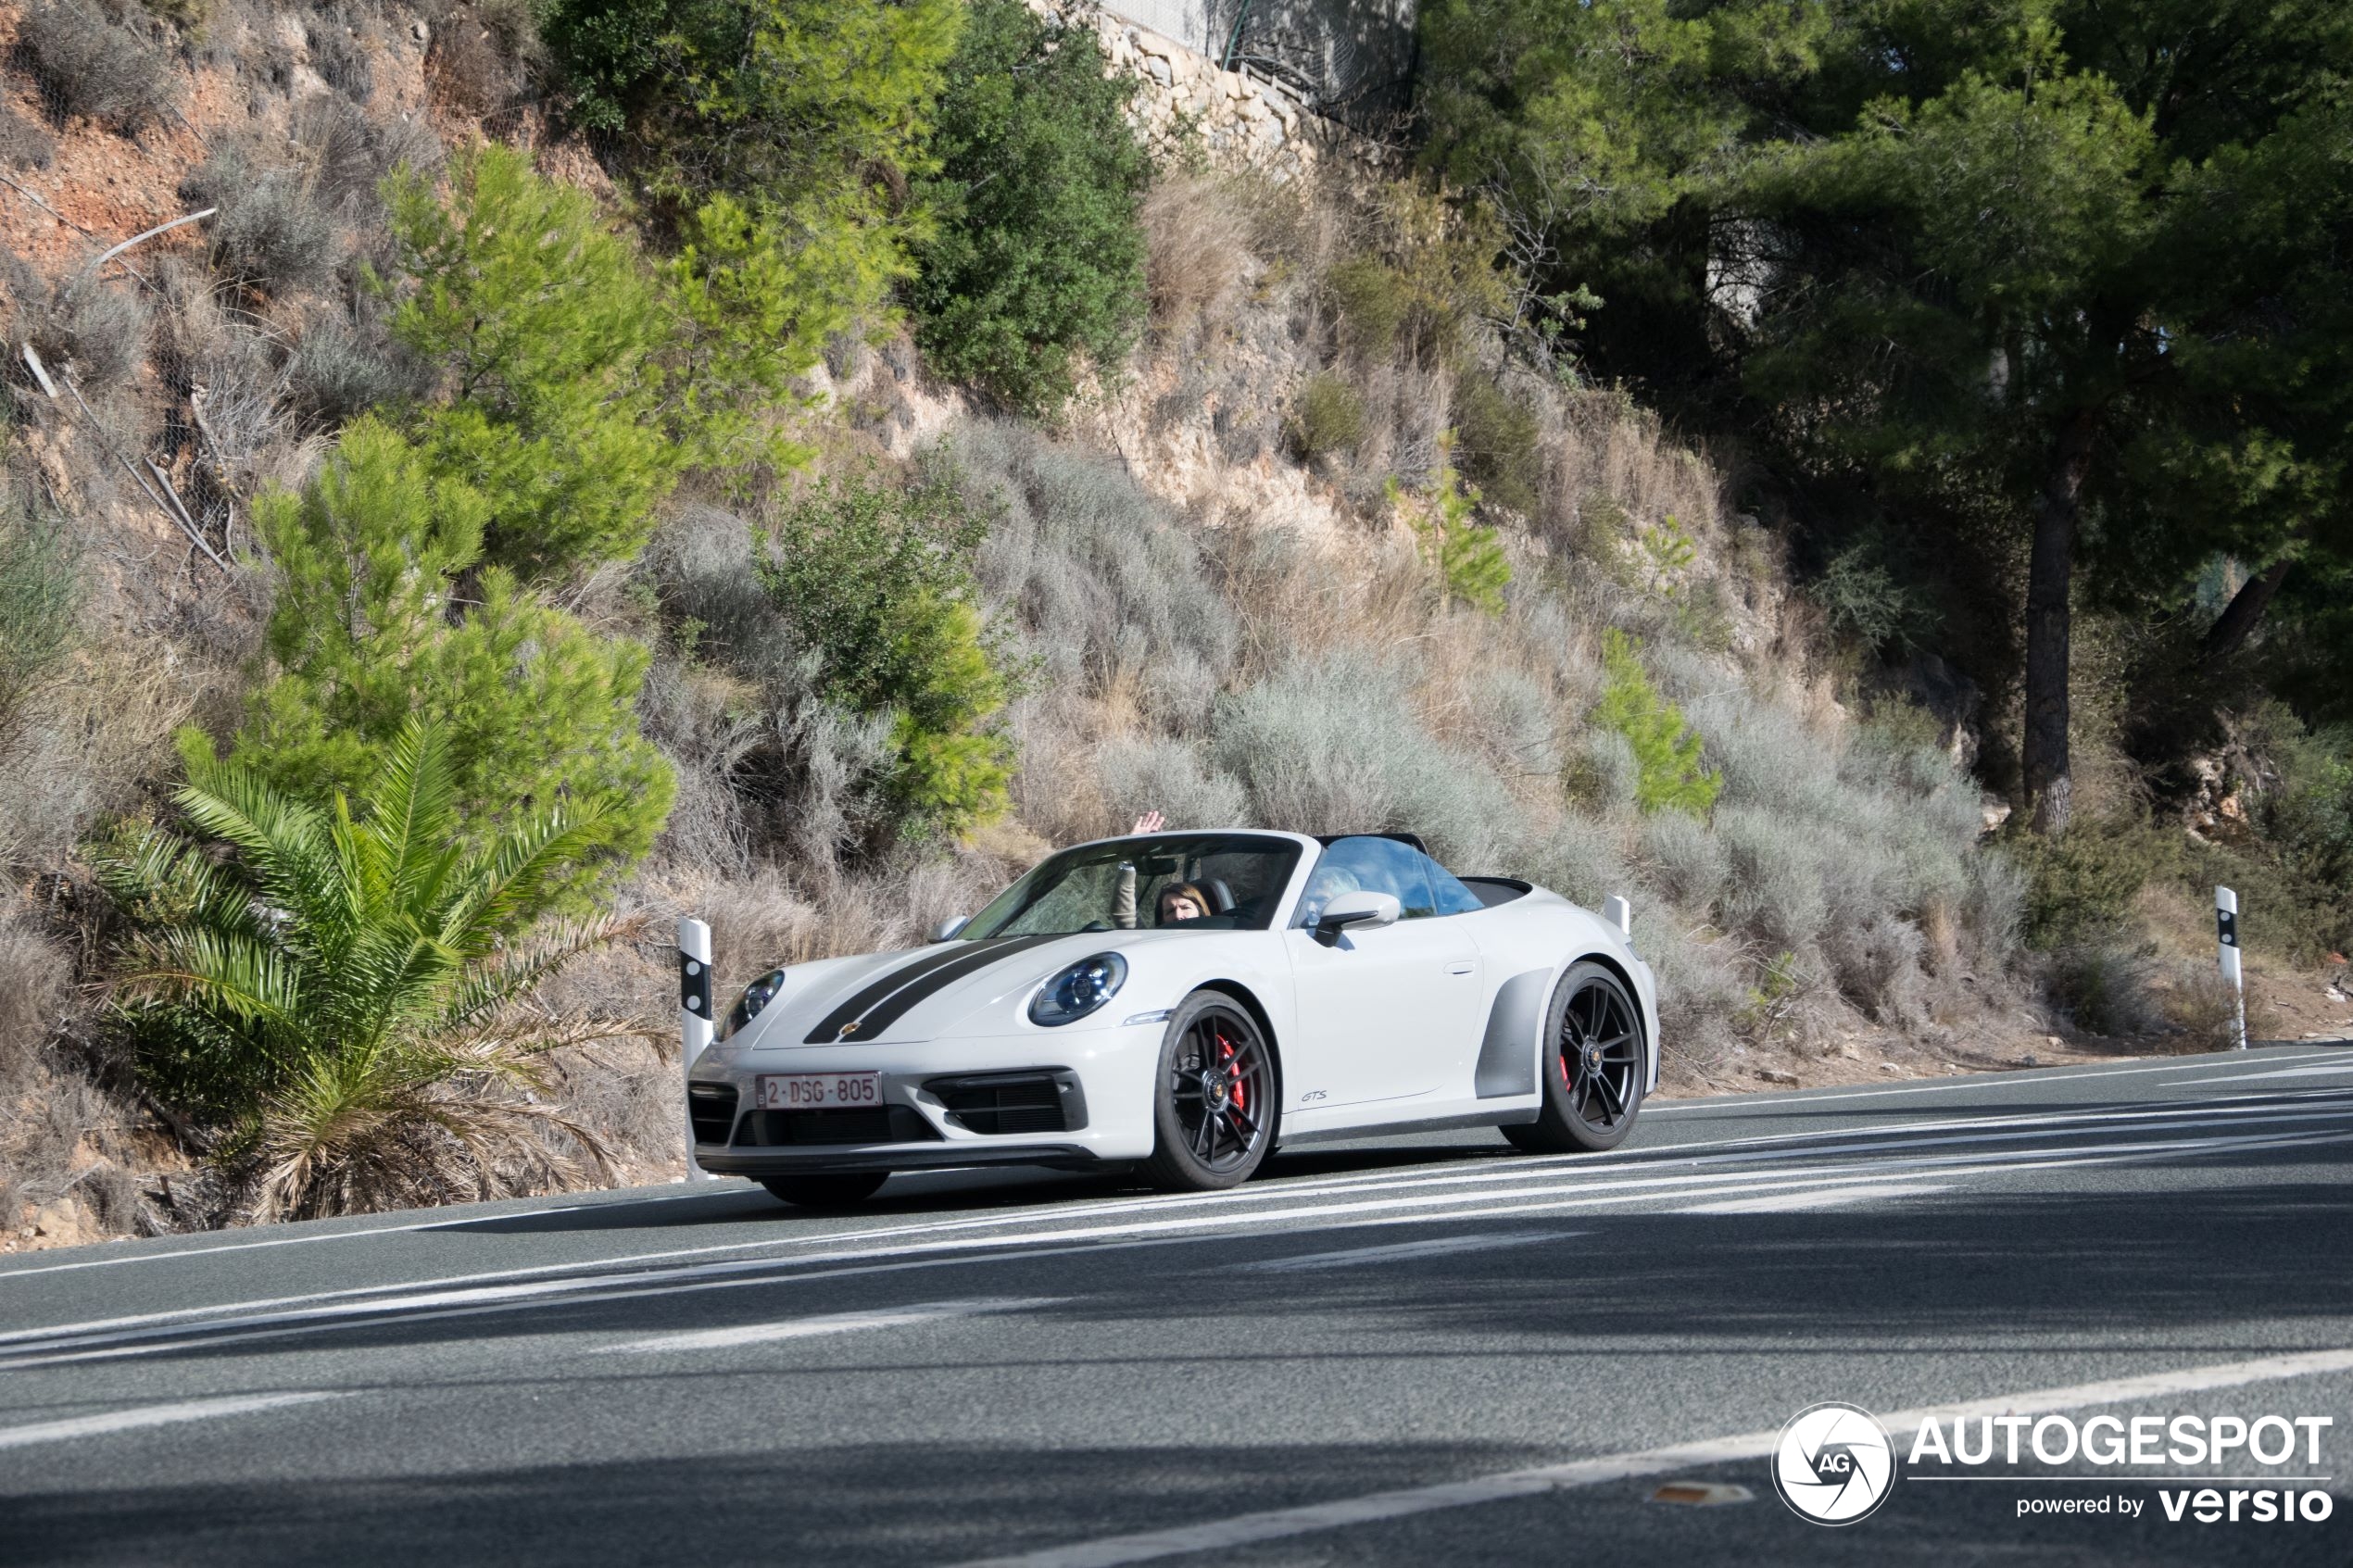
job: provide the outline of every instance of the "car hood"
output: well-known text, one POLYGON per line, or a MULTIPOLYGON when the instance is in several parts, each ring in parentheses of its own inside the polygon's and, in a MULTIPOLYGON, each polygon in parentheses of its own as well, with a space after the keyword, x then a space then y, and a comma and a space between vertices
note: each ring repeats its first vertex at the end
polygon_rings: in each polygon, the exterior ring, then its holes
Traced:
POLYGON ((1199 941, 1202 935, 1177 932, 1124 931, 945 942, 919 948, 833 961, 816 970, 789 971, 782 995, 728 1045, 757 1051, 934 1039, 960 1034, 1000 1034, 1033 1029, 1021 1006, 1034 985, 1068 964, 1098 952, 1131 953, 1173 941, 1199 941))

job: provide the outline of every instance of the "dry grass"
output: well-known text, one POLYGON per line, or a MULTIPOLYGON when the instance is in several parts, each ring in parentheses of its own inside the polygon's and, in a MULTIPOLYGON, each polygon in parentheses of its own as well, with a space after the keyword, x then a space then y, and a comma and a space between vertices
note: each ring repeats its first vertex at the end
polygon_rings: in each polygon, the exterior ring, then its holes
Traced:
POLYGON ((1139 212, 1148 245, 1147 282, 1155 327, 1164 332, 1182 332, 1197 322, 1216 323, 1225 320, 1239 297, 1252 266, 1252 226, 1243 204, 1236 200, 1228 178, 1180 171, 1155 181, 1139 212))

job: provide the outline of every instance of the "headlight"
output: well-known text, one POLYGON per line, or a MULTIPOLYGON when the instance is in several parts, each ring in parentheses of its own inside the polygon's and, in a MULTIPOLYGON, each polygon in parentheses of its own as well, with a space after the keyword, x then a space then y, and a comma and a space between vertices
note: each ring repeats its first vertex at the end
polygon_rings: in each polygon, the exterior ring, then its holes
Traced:
POLYGON ((756 1017, 782 988, 786 972, 781 968, 766 972, 748 985, 730 1010, 717 1035, 720 1040, 727 1039, 756 1017))
POLYGON ((1117 993, 1127 975, 1127 964, 1119 954, 1104 952, 1083 959, 1049 979, 1029 1006, 1028 1015, 1033 1022, 1047 1026, 1063 1025, 1094 1012, 1117 993))

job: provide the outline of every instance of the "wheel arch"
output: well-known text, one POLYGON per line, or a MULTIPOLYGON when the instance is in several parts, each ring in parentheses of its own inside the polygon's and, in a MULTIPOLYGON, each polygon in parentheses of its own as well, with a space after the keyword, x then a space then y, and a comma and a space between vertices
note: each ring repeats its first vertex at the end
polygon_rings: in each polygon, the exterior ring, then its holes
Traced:
MULTIPOLYGON (((1591 962, 1605 970, 1622 985, 1632 1001, 1636 1028, 1641 1033, 1644 1072, 1642 1081, 1645 1088, 1655 1082, 1659 1066, 1655 1033, 1644 1014, 1642 990, 1632 974, 1621 961, 1606 950, 1596 948, 1571 958, 1560 972, 1563 977, 1579 963, 1591 962)), ((1544 1045, 1540 1037, 1538 1047, 1541 1052, 1544 1045)))
POLYGON ((1277 1093, 1277 1107, 1281 1105, 1280 1092, 1284 1078, 1282 1045, 1268 1010, 1251 988, 1240 981, 1222 977, 1204 980, 1191 987, 1192 992, 1214 992, 1231 998, 1248 1013, 1265 1039, 1274 1066, 1277 1093))

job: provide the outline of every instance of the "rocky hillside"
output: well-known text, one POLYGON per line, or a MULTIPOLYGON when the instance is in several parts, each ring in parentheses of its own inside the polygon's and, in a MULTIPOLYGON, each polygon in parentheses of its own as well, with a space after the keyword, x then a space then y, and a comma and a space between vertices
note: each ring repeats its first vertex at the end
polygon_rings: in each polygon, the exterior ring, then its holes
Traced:
MULTIPOLYGON (((20 1245, 673 1172, 680 1158, 665 931, 682 911, 713 922, 723 988, 778 961, 912 942, 1045 852, 1158 809, 1174 824, 1414 829, 1458 868, 1532 876, 1589 902, 1624 891, 1665 987, 1671 1092, 2006 1064, 2076 1033, 2046 1010, 2021 939, 2022 873, 1988 846, 1964 713, 1863 694, 1770 529, 1738 509, 1707 458, 1516 330, 1495 237, 1408 172, 1266 87, 1101 18, 1048 34, 1051 52, 1100 45, 1139 155, 1119 217, 1135 240, 1133 320, 1074 359, 1066 394, 940 365, 944 241, 897 305, 766 318, 763 239, 681 205, 682 131, 637 91, 599 131, 583 56, 560 69, 563 16, 506 6, 127 8, 46 0, 0 13, 8 425, 0 746, 17 786, 0 806, 0 1207, 20 1245), (300 1078, 224 1078, 220 1019, 153 978, 204 863, 252 865, 216 838, 160 882, 155 847, 208 818, 175 789, 228 759, 296 803, 369 787, 400 753, 351 706, 378 681, 447 657, 498 685, 617 709, 519 717, 502 763, 540 744, 557 798, 594 802, 586 778, 636 780, 538 924, 498 938, 580 950, 468 1025, 485 1066, 366 1100, 296 1101, 300 1078), (636 310, 560 320, 486 292, 535 257, 497 249, 490 203, 576 248, 559 273, 679 310, 683 335, 631 349, 636 310), (936 629, 964 674, 952 703, 892 662, 909 615, 936 629), (822 620, 826 585, 869 573, 897 608, 886 636, 822 620), (650 465, 577 494, 502 490, 626 448, 650 465), (369 571, 437 586, 409 610, 359 609, 369 571), (724 384, 736 416, 698 409, 694 388, 724 384), (502 351, 484 320, 531 328, 502 351), (481 456, 511 437, 528 463, 481 456)), ((459 715, 461 797, 498 800, 500 756, 466 754, 462 724, 459 715)), ((464 830, 484 842, 528 813, 486 804, 464 830)))

